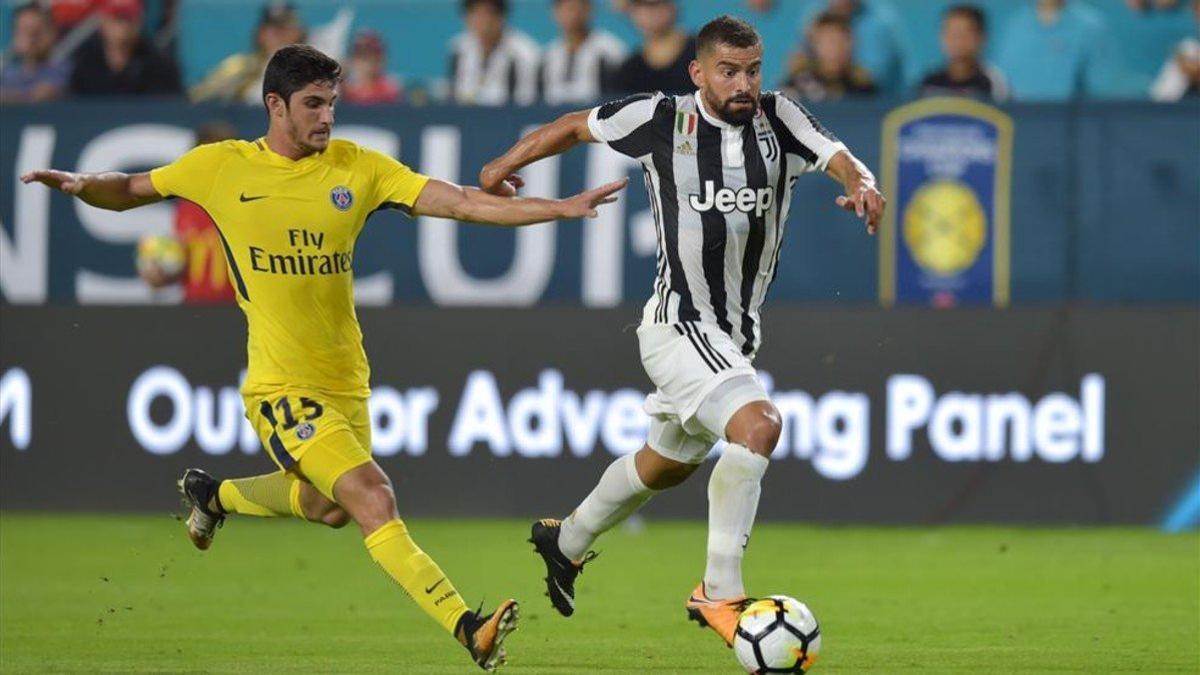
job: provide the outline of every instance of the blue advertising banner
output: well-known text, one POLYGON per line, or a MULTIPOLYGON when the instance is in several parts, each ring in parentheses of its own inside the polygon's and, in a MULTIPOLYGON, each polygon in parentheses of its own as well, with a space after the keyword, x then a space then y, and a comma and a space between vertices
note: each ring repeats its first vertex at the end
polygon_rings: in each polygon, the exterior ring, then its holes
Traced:
POLYGON ((1007 306, 1010 296, 1010 204, 1013 127, 1010 117, 1001 111, 981 103, 964 99, 936 98, 905 105, 884 118, 883 147, 884 190, 890 206, 881 234, 879 299, 886 307, 897 303, 947 307, 963 304, 1007 306))
MULTIPOLYGON (((1004 108, 1020 131, 1012 135, 1011 294, 1013 304, 1061 302, 1200 302, 1200 235, 1200 101, 1166 105, 1144 103, 1012 104, 1004 108)), ((98 210, 44 188, 21 185, 16 177, 35 168, 138 171, 170 161, 191 147, 196 127, 218 119, 230 123, 241 138, 256 138, 265 129, 262 109, 150 101, 69 102, 36 106, 0 105, 0 304, 40 305, 159 304, 181 302, 178 287, 154 293, 138 279, 133 260, 140 237, 171 232, 175 204, 164 203, 119 213, 98 210)), ((353 261, 359 305, 530 306, 544 304, 607 307, 643 303, 651 292, 656 242, 652 211, 637 163, 603 146, 590 144, 527 168, 526 195, 560 196, 627 175, 633 182, 617 202, 601 210, 601 217, 512 230, 381 212, 372 217, 358 242, 353 261)), ((417 170, 465 184, 477 181, 479 169, 528 130, 567 112, 563 108, 339 107, 336 133, 396 156, 417 170)), ((874 304, 879 299, 877 238, 866 238, 853 217, 832 205, 841 187, 821 174, 810 174, 797 182, 769 305, 792 302, 874 304)), ((813 105, 812 112, 881 176, 880 128, 892 106, 872 101, 813 105)), ((947 200, 932 194, 921 203, 943 205, 947 200)), ((1009 205, 996 194, 995 208, 1009 205)), ((900 214, 894 197, 888 210, 900 214)))

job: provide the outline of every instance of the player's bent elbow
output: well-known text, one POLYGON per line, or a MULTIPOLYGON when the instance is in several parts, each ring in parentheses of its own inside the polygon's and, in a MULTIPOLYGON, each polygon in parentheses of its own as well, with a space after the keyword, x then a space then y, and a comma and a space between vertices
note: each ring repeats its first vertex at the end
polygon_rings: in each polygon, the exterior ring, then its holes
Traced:
POLYGON ((587 122, 590 110, 583 110, 564 114, 558 118, 554 124, 559 125, 568 130, 572 138, 579 142, 592 142, 593 139, 587 122))

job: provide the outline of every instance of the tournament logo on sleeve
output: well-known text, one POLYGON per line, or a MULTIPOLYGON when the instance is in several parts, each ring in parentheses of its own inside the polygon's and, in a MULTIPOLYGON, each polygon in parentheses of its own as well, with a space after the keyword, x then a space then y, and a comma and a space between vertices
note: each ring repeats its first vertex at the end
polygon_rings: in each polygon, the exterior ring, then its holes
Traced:
POLYGON ((991 304, 1005 307, 1009 302, 1010 252, 1009 212, 1011 173, 1012 121, 1003 111, 975 101, 954 98, 930 98, 897 108, 884 119, 883 146, 884 191, 890 206, 879 236, 879 298, 882 305, 915 304, 948 307, 964 304, 991 304))
POLYGON ((334 207, 341 211, 346 211, 353 205, 353 196, 351 190, 345 186, 335 186, 330 193, 330 198, 334 207))

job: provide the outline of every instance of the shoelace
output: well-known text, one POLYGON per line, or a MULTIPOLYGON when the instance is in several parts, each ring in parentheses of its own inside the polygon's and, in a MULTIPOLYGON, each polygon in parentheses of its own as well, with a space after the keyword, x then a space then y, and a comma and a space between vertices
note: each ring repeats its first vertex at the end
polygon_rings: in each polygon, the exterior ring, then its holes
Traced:
POLYGON ((585 565, 600 556, 599 552, 589 550, 579 562, 577 566, 577 570, 579 574, 582 574, 585 565))

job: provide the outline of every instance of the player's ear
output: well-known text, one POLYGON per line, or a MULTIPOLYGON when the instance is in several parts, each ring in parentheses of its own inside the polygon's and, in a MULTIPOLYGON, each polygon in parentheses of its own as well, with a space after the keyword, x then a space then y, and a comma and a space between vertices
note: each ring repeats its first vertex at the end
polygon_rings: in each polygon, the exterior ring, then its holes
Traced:
POLYGON ((276 93, 270 92, 265 95, 265 104, 270 116, 274 116, 282 110, 279 109, 286 107, 282 98, 276 93))
POLYGON ((689 64, 688 68, 689 74, 694 85, 698 88, 702 88, 704 81, 704 74, 699 60, 692 60, 689 64))

